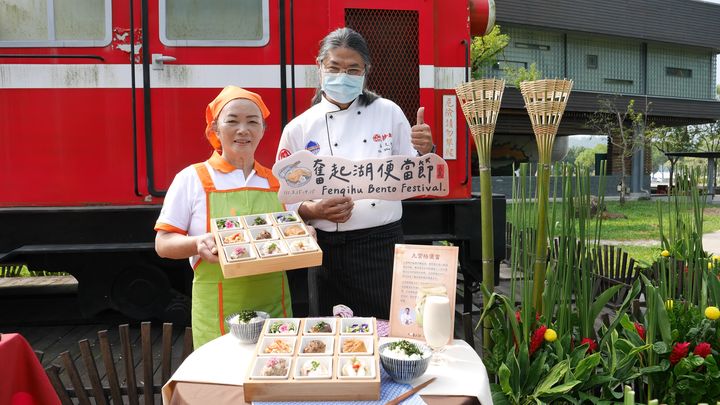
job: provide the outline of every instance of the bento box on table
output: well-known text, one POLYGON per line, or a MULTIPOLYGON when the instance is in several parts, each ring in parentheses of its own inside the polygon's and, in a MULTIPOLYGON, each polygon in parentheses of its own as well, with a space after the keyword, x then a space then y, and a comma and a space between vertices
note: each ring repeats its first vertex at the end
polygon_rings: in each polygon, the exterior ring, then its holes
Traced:
POLYGON ((318 318, 272 318, 266 320, 243 383, 245 401, 334 401, 379 400, 381 381, 378 348, 378 337, 375 318, 344 318, 322 317, 318 318))
POLYGON ((322 251, 310 234, 306 225, 295 211, 284 211, 272 213, 216 218, 211 219, 211 229, 216 241, 221 268, 226 278, 239 277, 322 265, 322 251))

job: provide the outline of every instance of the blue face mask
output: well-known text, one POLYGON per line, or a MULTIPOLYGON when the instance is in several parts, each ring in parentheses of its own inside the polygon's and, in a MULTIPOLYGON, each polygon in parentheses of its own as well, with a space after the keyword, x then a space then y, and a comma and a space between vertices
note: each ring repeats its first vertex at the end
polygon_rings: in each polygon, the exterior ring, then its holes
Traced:
POLYGON ((322 84, 321 88, 329 98, 340 103, 345 104, 352 102, 355 99, 361 94, 364 86, 364 75, 349 75, 345 73, 331 73, 323 72, 322 77, 322 84))

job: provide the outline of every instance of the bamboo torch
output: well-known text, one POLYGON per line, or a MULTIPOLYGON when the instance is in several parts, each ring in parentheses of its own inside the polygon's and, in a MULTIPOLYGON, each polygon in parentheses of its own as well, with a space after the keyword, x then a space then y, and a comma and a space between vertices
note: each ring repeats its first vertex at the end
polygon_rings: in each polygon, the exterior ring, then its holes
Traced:
POLYGON ((542 313, 542 297, 545 279, 548 241, 547 240, 547 204, 549 196, 549 185, 551 154, 558 127, 562 118, 573 83, 572 80, 538 80, 521 82, 520 87, 536 139, 539 157, 537 188, 538 224, 534 267, 533 288, 533 298, 536 313, 542 313))
MULTIPOLYGON (((455 89, 476 146, 479 163, 480 189, 482 244, 482 282, 489 292, 494 290, 493 220, 492 213, 492 192, 490 162, 491 156, 492 141, 506 81, 495 79, 482 79, 461 84, 455 89)), ((492 325, 490 317, 486 317, 483 324, 483 347, 485 351, 493 348, 490 333, 492 325)), ((484 307, 487 308, 489 296, 483 296, 484 307)))

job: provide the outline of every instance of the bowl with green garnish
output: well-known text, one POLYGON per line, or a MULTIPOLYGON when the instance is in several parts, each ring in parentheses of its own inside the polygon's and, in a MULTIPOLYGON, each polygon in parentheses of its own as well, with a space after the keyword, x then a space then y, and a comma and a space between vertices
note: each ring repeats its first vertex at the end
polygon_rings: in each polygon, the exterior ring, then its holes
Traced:
POLYGON ((270 316, 268 313, 260 311, 248 310, 244 310, 230 315, 225 319, 230 328, 231 334, 243 343, 256 343, 258 340, 266 319, 270 316))
POLYGON ((407 383, 423 375, 426 371, 431 359, 432 351, 427 345, 417 342, 413 342, 406 340, 383 343, 379 348, 379 353, 382 366, 393 380, 400 383, 407 383))

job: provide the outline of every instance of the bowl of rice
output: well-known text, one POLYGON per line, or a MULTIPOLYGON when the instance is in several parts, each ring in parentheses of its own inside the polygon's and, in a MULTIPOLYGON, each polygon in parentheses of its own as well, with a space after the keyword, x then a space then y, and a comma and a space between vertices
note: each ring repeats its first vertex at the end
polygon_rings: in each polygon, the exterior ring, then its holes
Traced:
POLYGON ((226 319, 226 323, 229 325, 231 334, 235 337, 242 343, 257 343, 266 319, 270 316, 268 313, 260 311, 245 310, 229 315, 226 319))
POLYGON ((394 381, 401 383, 407 383, 423 375, 426 371, 431 359, 432 351, 427 345, 416 342, 411 342, 407 340, 400 340, 395 342, 388 342, 380 345, 379 352, 381 363, 385 370, 394 381))

